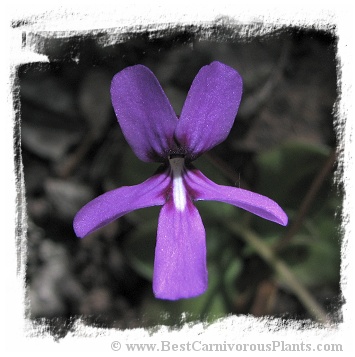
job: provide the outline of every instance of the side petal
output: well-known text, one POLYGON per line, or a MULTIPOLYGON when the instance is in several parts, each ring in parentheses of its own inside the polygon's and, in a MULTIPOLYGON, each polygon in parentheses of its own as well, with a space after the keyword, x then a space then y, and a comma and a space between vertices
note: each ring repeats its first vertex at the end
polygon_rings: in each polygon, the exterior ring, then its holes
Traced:
POLYGON ((166 156, 167 152, 175 147, 173 135, 178 119, 171 105, 154 74, 146 67, 142 65, 136 65, 124 69, 115 75, 111 84, 111 98, 115 113, 124 135, 126 139, 137 156, 143 161, 162 161, 161 157, 166 156))
POLYGON ((162 208, 159 219, 155 257, 153 283, 153 290, 156 297, 161 299, 174 300, 194 297, 203 293, 207 288, 208 283, 207 279, 205 231, 201 218, 196 208, 189 199, 183 211, 177 209, 171 199, 162 208))
POLYGON ((104 193, 88 203, 84 207, 79 210, 74 219, 73 225, 76 235, 81 238, 87 235, 118 218, 134 210, 147 207, 161 205, 165 204, 165 192, 171 181, 170 177, 164 174, 157 174, 140 184, 133 186, 126 186, 104 193))
POLYGON ((210 65, 202 67, 195 78, 190 89, 186 100, 175 132, 175 136, 180 145, 189 151, 192 159, 198 156, 202 153, 212 148, 226 139, 232 127, 240 104, 242 93, 242 79, 238 72, 230 67, 218 62, 212 62, 210 65))
POLYGON ((195 200, 207 200, 224 202, 238 207, 248 211, 256 215, 284 226, 286 226, 288 222, 288 218, 286 214, 278 204, 269 198, 247 190, 233 187, 219 185, 210 180, 197 169, 187 170, 187 171, 184 177, 187 188, 191 196, 195 200))

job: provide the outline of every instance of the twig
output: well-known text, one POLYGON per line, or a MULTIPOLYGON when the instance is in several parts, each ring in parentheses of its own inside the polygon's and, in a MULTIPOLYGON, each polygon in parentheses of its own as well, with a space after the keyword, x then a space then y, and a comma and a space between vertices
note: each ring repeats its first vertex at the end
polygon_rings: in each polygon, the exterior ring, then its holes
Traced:
POLYGON ((303 200, 296 217, 289 229, 285 234, 278 242, 274 248, 276 252, 280 251, 284 246, 286 246, 293 237, 301 227, 305 217, 308 212, 315 197, 332 168, 336 159, 336 153, 335 149, 333 149, 325 163, 322 168, 314 179, 306 195, 303 200))
POLYGON ((204 154, 204 156, 210 163, 223 173, 224 176, 228 179, 234 184, 238 181, 238 186, 247 189, 248 187, 247 183, 240 178, 240 175, 233 171, 227 163, 221 159, 216 155, 211 153, 212 152, 208 152, 204 154))
POLYGON ((323 308, 318 303, 303 284, 301 283, 289 268, 286 263, 276 256, 274 252, 253 232, 248 229, 241 228, 237 223, 231 223, 227 226, 232 232, 239 235, 247 244, 251 245, 264 260, 270 265, 283 281, 295 295, 311 315, 319 322, 324 324, 328 324, 331 322, 323 308))
POLYGON ((87 154, 91 148, 95 140, 94 136, 89 132, 84 139, 73 153, 67 157, 64 162, 62 162, 57 166, 56 170, 58 176, 62 178, 66 178, 70 176, 74 170, 87 154))
POLYGON ((249 96, 244 99, 243 108, 241 113, 244 118, 249 118, 254 117, 260 108, 265 104, 272 94, 274 89, 279 81, 282 79, 283 73, 288 59, 291 46, 291 42, 286 40, 283 45, 280 55, 277 62, 269 75, 269 76, 265 83, 259 88, 257 92, 249 96))

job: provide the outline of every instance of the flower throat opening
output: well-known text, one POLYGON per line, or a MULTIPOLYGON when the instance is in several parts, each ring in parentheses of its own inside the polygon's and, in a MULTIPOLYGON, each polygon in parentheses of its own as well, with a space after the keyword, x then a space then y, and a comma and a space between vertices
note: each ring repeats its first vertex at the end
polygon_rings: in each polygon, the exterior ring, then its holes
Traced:
POLYGON ((177 158, 183 158, 186 156, 183 154, 170 154, 168 157, 169 160, 177 158))

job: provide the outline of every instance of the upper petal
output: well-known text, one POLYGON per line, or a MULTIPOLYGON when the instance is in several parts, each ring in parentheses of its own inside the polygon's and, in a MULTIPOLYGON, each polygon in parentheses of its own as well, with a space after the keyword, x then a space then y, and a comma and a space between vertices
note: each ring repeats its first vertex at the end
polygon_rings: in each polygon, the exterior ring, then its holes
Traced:
POLYGON ((205 231, 200 215, 190 199, 189 198, 183 210, 176 207, 173 200, 169 200, 162 208, 159 218, 155 256, 153 283, 153 289, 156 297, 162 299, 175 300, 183 298, 189 298, 197 296, 203 293, 207 288, 207 273, 205 231))
POLYGON ((188 170, 184 178, 189 191, 194 200, 210 200, 223 202, 237 206, 263 218, 285 226, 288 222, 288 218, 286 214, 278 204, 269 198, 247 190, 233 187, 219 185, 210 180, 198 170, 194 169, 195 170, 188 170))
POLYGON ((119 123, 126 139, 137 156, 144 161, 162 161, 161 159, 169 150, 175 147, 173 135, 177 122, 177 117, 170 103, 153 73, 146 67, 142 65, 136 65, 124 69, 115 75, 112 81, 111 88, 111 97, 113 106, 119 123))
POLYGON ((189 151, 192 159, 215 146, 225 140, 229 133, 233 125, 239 106, 242 94, 242 79, 238 72, 230 67, 218 62, 212 62, 211 64, 201 68, 194 80, 190 89, 181 114, 175 133, 175 137, 180 144, 189 151))
POLYGON ((134 210, 146 207, 161 205, 165 204, 165 192, 171 181, 170 177, 164 173, 154 175, 143 183, 133 186, 126 186, 104 193, 88 203, 76 214, 73 225, 76 235, 81 238, 116 219, 134 210))

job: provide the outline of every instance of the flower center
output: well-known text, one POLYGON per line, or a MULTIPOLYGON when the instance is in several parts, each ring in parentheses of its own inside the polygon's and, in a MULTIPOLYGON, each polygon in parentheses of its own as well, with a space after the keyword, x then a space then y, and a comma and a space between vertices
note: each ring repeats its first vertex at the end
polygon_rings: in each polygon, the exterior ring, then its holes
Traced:
POLYGON ((184 211, 186 204, 186 192, 183 180, 184 163, 185 161, 184 157, 170 156, 169 161, 172 173, 173 185, 173 201, 176 208, 181 211, 184 211))

